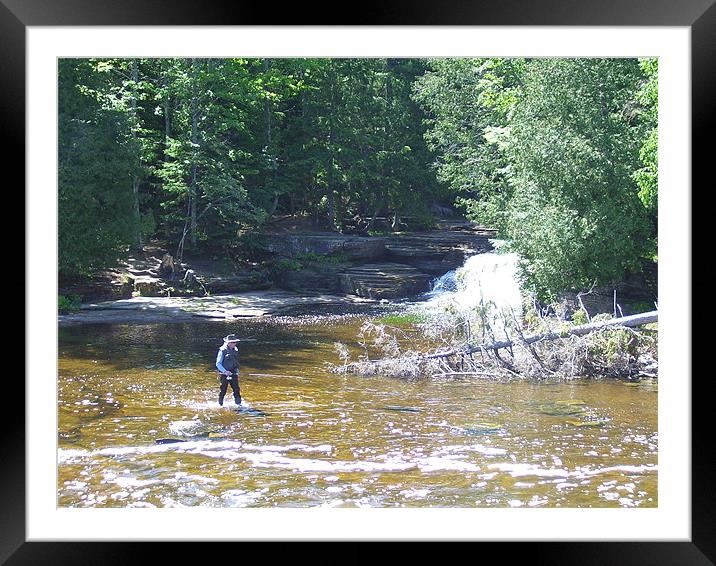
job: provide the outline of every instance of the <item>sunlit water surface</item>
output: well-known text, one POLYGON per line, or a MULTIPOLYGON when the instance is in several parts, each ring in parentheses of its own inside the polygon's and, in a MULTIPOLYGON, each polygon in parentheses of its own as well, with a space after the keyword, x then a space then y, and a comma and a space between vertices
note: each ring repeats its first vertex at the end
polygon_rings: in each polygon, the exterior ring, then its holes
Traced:
POLYGON ((613 380, 575 380, 568 382, 498 382, 478 378, 406 381, 391 378, 343 376, 329 372, 325 362, 340 362, 333 345, 338 340, 353 345, 365 315, 278 318, 224 323, 125 325, 78 325, 59 329, 58 431, 58 504, 63 507, 307 507, 311 506, 382 507, 653 507, 657 505, 657 381, 649 380, 636 384, 613 380), (245 404, 255 411, 236 412, 230 390, 223 408, 217 405, 218 385, 213 363, 222 336, 231 332, 255 339, 242 345, 241 387, 245 404), (185 440, 159 445, 161 439, 185 440))

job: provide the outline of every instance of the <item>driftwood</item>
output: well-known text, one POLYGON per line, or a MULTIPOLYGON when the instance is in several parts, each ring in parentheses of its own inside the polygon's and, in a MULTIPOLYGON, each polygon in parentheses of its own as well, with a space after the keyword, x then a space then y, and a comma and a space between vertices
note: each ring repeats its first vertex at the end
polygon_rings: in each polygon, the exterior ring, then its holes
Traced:
POLYGON ((611 319, 572 327, 560 332, 551 332, 526 336, 519 341, 506 340, 480 344, 481 345, 468 345, 443 352, 420 356, 425 359, 431 359, 448 357, 456 355, 464 355, 480 351, 495 350, 507 348, 520 343, 527 345, 544 340, 553 340, 572 335, 580 336, 609 327, 632 327, 658 322, 658 311, 651 311, 646 313, 611 319))
MULTIPOLYGON (((518 345, 528 346, 544 340, 554 340, 571 336, 581 336, 610 327, 634 327, 656 322, 658 321, 658 311, 650 311, 650 312, 580 325, 562 330, 524 336, 520 336, 520 340, 497 340, 476 345, 466 344, 462 346, 429 354, 422 354, 400 357, 399 359, 404 362, 417 362, 447 358, 455 356, 465 356, 477 352, 492 351, 496 354, 498 350, 518 345)), ((383 359, 385 360, 369 360, 344 364, 343 370, 353 367, 364 367, 368 364, 382 364, 391 363, 397 360, 383 359)))
POLYGON ((200 279, 196 275, 193 269, 188 269, 186 272, 182 281, 183 284, 190 287, 193 286, 200 286, 204 293, 204 295, 208 295, 208 291, 200 279))

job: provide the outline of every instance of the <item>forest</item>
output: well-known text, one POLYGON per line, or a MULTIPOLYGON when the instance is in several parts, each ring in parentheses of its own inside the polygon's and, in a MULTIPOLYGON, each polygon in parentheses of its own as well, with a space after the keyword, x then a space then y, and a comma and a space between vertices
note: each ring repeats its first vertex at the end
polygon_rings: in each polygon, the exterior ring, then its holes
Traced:
POLYGON ((78 277, 112 264, 155 238, 167 243, 179 259, 185 254, 220 253, 238 265, 262 251, 265 227, 278 216, 308 217, 329 231, 366 235, 429 228, 437 216, 449 211, 491 228, 521 257, 520 272, 524 285, 546 299, 565 289, 581 289, 618 280, 657 260, 657 163, 658 67, 656 59, 376 59, 245 59, 62 59, 58 60, 59 166, 59 277, 78 277))
POLYGON ((659 315, 657 275, 658 154, 658 60, 617 58, 491 58, 164 58, 58 59, 58 241, 57 506, 74 508, 277 507, 654 508, 659 507, 659 315))

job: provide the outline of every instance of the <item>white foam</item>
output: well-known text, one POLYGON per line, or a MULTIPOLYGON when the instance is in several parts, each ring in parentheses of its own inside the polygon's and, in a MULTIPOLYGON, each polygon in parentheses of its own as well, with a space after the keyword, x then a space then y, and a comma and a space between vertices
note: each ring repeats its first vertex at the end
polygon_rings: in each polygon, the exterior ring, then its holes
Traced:
POLYGON ((224 450, 220 451, 206 450, 192 450, 191 452, 209 457, 233 460, 242 459, 248 461, 255 467, 292 469, 301 472, 346 472, 365 471, 369 472, 388 471, 402 471, 416 467, 416 463, 406 462, 393 462, 347 461, 323 460, 308 458, 294 458, 283 456, 274 452, 246 452, 235 450, 224 450))
POLYGON ((174 421, 169 424, 169 431, 175 434, 181 435, 189 432, 201 426, 202 426, 202 422, 197 419, 192 420, 180 421, 174 421))
POLYGON ((278 445, 260 445, 244 444, 242 449, 251 450, 273 452, 283 452, 292 450, 296 450, 308 452, 315 452, 330 453, 332 450, 332 446, 327 444, 315 446, 300 444, 293 444, 284 446, 278 445))
POLYGON ((505 449, 487 446, 480 444, 471 444, 467 445, 451 445, 443 447, 435 452, 434 455, 468 452, 477 452, 486 456, 495 455, 502 455, 508 453, 505 449))
POLYGON ((242 507, 253 503, 260 499, 265 490, 255 491, 251 492, 239 489, 232 489, 234 490, 229 490, 223 493, 221 497, 228 506, 233 507, 242 507))
POLYGON ((449 457, 430 457, 418 460, 418 464, 421 471, 441 471, 445 470, 456 471, 474 471, 476 472, 481 470, 480 466, 467 462, 449 457))
POLYGON ((185 407, 199 411, 214 410, 235 410, 239 407, 244 409, 251 408, 251 404, 244 399, 242 399, 241 405, 236 405, 231 394, 228 394, 226 399, 224 401, 224 405, 218 405, 218 398, 204 401, 190 401, 182 404, 185 407))
POLYGON ((91 451, 76 449, 58 449, 58 464, 65 464, 74 463, 85 458, 91 458, 98 455, 105 456, 115 456, 135 454, 155 454, 174 451, 183 452, 199 453, 216 458, 236 459, 241 457, 239 450, 250 452, 277 453, 291 451, 315 452, 329 454, 334 450, 330 444, 312 445, 303 444, 275 445, 266 445, 246 444, 237 440, 218 440, 203 439, 164 444, 136 446, 121 446, 109 447, 91 451))
POLYGON ((658 470, 657 465, 623 465, 604 467, 591 468, 587 467, 580 467, 572 471, 565 468, 542 468, 534 464, 522 463, 496 463, 488 465, 489 468, 494 469, 508 473, 514 477, 530 476, 545 477, 557 477, 561 478, 576 477, 584 477, 593 476, 605 473, 614 472, 639 473, 654 472, 658 470))
POLYGON ((72 463, 77 460, 85 457, 91 453, 87 450, 77 449, 58 449, 58 464, 67 464, 72 463))
POLYGON ((522 299, 517 274, 517 266, 519 259, 517 254, 488 252, 468 257, 463 266, 442 276, 434 281, 432 291, 428 293, 427 308, 441 310, 452 307, 464 312, 469 311, 480 305, 493 305, 497 312, 513 312, 517 314, 521 312, 522 299))
POLYGON ((134 487, 141 487, 154 484, 156 483, 160 483, 160 480, 141 480, 135 477, 120 476, 110 481, 115 484, 125 488, 134 487))
POLYGON ((513 477, 531 476, 544 477, 567 477, 575 474, 563 468, 553 468, 545 469, 533 464, 521 463, 495 463, 488 466, 490 468, 509 473, 513 477))

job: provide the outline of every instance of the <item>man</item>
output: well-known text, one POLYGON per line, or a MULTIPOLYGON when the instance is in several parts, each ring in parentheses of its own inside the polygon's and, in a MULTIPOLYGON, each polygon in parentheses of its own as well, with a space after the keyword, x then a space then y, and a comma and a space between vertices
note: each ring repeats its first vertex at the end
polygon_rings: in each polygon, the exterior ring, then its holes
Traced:
POLYGON ((238 407, 241 403, 241 397, 238 379, 239 365, 239 355, 238 344, 239 340, 233 333, 224 338, 224 343, 219 349, 216 360, 216 367, 220 373, 219 378, 220 382, 219 405, 223 407, 223 401, 229 385, 231 385, 235 401, 238 407))

